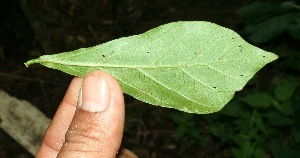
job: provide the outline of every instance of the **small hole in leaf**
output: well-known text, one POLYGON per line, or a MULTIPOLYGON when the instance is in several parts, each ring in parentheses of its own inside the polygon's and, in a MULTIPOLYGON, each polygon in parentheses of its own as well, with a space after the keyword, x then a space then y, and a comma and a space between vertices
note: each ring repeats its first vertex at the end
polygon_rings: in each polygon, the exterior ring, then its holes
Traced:
POLYGON ((263 57, 265 57, 264 55, 263 57))
POLYGON ((102 55, 102 57, 105 57, 105 55, 102 55))
POLYGON ((212 87, 215 89, 216 89, 216 87, 212 87))

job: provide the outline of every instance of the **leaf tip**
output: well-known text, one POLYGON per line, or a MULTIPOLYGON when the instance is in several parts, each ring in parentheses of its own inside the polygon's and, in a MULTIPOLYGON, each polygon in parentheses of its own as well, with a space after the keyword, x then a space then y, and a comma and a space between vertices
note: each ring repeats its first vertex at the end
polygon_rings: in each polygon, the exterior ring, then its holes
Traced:
POLYGON ((26 67, 28 67, 33 64, 41 62, 38 60, 40 59, 32 59, 24 63, 26 67))
MULTIPOLYGON (((280 58, 277 54, 273 53, 272 52, 273 57, 272 61, 274 61, 280 58)), ((265 57, 264 55, 263 57, 265 57)))

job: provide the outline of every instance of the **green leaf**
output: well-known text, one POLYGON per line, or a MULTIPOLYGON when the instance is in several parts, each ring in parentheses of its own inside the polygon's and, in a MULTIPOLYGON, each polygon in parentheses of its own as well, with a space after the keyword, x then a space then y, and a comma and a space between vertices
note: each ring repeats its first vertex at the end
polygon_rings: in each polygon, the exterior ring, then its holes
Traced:
MULTIPOLYGON (((298 40, 300 40, 300 20, 299 18, 295 18, 293 22, 291 24, 287 29, 287 30, 292 37, 298 40)), ((298 16, 300 15, 299 13, 298 16)))
POLYGON ((269 111, 265 114, 263 114, 263 115, 267 120, 270 125, 275 127, 290 126, 293 124, 293 121, 290 117, 286 116, 285 116, 276 111, 275 111, 271 110, 273 111, 269 111))
POLYGON ((245 95, 247 96, 241 98, 240 100, 244 102, 252 107, 259 108, 268 108, 271 104, 273 101, 274 100, 272 96, 267 93, 251 93, 253 94, 245 95))
POLYGON ((232 154, 234 157, 245 158, 252 157, 252 155, 254 151, 254 149, 255 149, 253 144, 251 144, 251 141, 244 136, 236 136, 236 138, 233 138, 235 142, 239 145, 239 148, 232 148, 231 150, 232 154))
POLYGON ((237 101, 232 101, 230 102, 220 111, 217 113, 224 115, 234 117, 245 118, 250 117, 250 115, 249 111, 247 111, 244 107, 244 105, 237 101))
POLYGON ((288 32, 292 37, 299 40, 300 38, 300 20, 299 22, 300 11, 296 9, 298 5, 293 2, 285 2, 279 3, 281 2, 267 1, 268 2, 260 1, 256 1, 252 3, 243 7, 236 12, 243 18, 246 25, 244 32, 249 35, 249 39, 253 42, 260 43, 268 42, 284 32, 288 32))
POLYGON ((299 84, 298 79, 294 78, 294 77, 289 76, 284 78, 283 78, 280 83, 276 88, 275 91, 275 95, 277 99, 281 101, 285 101, 291 98, 294 93, 294 92, 299 84))
POLYGON ((275 2, 268 2, 256 1, 248 5, 244 6, 237 11, 237 14, 245 19, 246 23, 256 23, 264 20, 276 15, 281 11, 280 7, 280 3, 275 2))
POLYGON ((203 114, 219 111, 233 96, 235 92, 241 90, 252 76, 266 64, 278 58, 277 55, 264 51, 245 42, 238 34, 233 31, 209 22, 191 22, 175 22, 160 26, 142 34, 118 39, 103 44, 88 48, 84 48, 69 52, 52 55, 44 55, 37 59, 30 60, 24 64, 27 66, 34 63, 39 63, 50 68, 57 69, 73 75, 83 76, 89 72, 96 70, 101 70, 109 73, 118 80, 124 92, 150 104, 179 109, 186 112, 203 114))
POLYGON ((276 16, 261 22, 260 23, 250 24, 246 26, 244 31, 246 34, 250 34, 249 39, 250 40, 257 43, 262 43, 267 42, 273 39, 280 34, 287 30, 292 34, 297 33, 298 29, 296 26, 292 27, 294 24, 296 20, 300 15, 300 13, 288 13, 290 14, 285 14, 276 16))

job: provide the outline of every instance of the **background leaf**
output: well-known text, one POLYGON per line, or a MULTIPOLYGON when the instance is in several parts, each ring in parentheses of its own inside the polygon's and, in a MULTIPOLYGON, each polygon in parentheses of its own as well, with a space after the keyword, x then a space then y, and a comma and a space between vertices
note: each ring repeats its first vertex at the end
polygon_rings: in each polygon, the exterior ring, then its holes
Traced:
POLYGON ((294 39, 299 40, 300 38, 300 22, 299 18, 300 14, 297 2, 296 1, 286 2, 280 2, 282 3, 270 1, 266 2, 260 1, 256 1, 237 10, 237 14, 244 18, 246 26, 244 32, 249 35, 249 40, 256 43, 260 43, 269 42, 283 33, 288 32, 294 39))
POLYGON ((253 107, 258 108, 268 108, 271 104, 273 101, 274 100, 272 96, 267 93, 253 93, 241 98, 240 100, 244 102, 253 107))
POLYGON ((274 93, 277 99, 281 101, 285 101, 291 98, 294 92, 299 84, 298 79, 291 77, 285 77, 276 88, 274 93))
POLYGON ((206 22, 194 22, 176 22, 167 24, 153 29, 143 34, 122 38, 89 48, 83 48, 70 52, 51 55, 44 55, 39 58, 27 61, 26 66, 34 63, 39 63, 45 66, 63 71, 72 75, 83 76, 89 72, 96 70, 101 70, 109 73, 117 79, 121 85, 124 92, 133 96, 138 99, 151 104, 166 107, 175 108, 187 112, 203 114, 218 111, 232 98, 235 92, 241 90, 252 76, 266 64, 276 59, 276 55, 262 50, 247 43, 235 32, 212 23, 206 22))

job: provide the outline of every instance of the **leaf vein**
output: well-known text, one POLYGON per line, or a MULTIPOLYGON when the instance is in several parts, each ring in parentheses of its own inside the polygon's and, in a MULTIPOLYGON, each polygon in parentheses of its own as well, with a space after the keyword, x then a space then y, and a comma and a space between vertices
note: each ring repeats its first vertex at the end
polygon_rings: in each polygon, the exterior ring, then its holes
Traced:
MULTIPOLYGON (((207 47, 203 47, 203 49, 199 51, 201 53, 198 53, 191 59, 186 63, 188 64, 194 60, 199 56, 202 54, 203 54, 203 50, 206 50, 204 49, 211 47, 209 46, 221 37, 222 36, 218 36, 218 37, 212 40, 208 43, 209 44, 205 46, 207 47)), ((203 31, 205 29, 204 27, 203 31)))
POLYGON ((156 78, 150 77, 152 76, 148 74, 141 69, 135 69, 137 70, 152 80, 160 85, 164 87, 170 91, 171 91, 188 100, 197 104, 199 104, 199 103, 192 99, 180 93, 179 93, 171 88, 162 83, 155 79, 156 78))
POLYGON ((213 88, 206 84, 202 81, 193 76, 185 70, 182 68, 180 68, 180 69, 194 80, 205 86, 210 89, 216 92, 219 92, 217 90, 213 88))
POLYGON ((232 78, 238 79, 240 79, 230 74, 224 72, 210 65, 207 65, 208 67, 224 75, 232 78))

